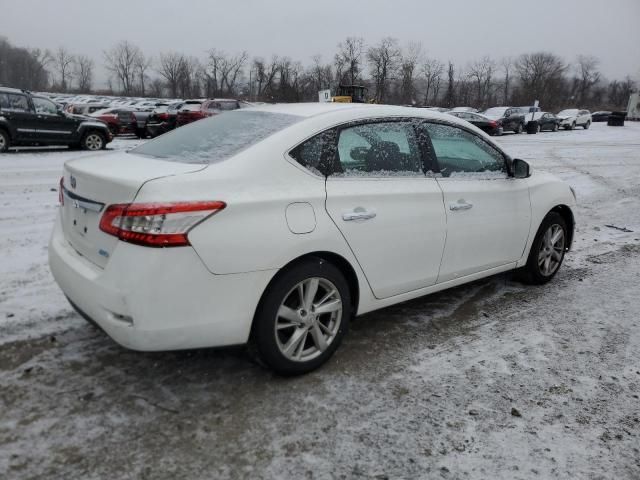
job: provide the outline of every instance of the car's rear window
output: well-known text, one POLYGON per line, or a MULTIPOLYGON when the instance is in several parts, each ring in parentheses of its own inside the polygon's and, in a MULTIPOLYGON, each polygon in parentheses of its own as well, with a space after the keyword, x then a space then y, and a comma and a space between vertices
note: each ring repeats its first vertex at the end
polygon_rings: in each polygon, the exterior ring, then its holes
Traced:
POLYGON ((202 163, 207 164, 214 163, 227 159, 240 151, 301 120, 300 116, 286 114, 255 111, 238 110, 195 122, 187 126, 181 127, 171 132, 139 146, 130 152, 181 163, 202 163))
POLYGON ((180 109, 180 110, 185 111, 200 111, 202 107, 202 103, 185 103, 180 109))

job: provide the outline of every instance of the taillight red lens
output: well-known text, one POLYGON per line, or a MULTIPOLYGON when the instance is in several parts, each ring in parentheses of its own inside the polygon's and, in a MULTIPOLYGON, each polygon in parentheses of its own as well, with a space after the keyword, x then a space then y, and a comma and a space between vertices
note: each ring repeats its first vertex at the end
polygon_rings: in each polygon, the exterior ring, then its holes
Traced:
POLYGON ((497 126, 497 122, 495 121, 491 121, 490 120, 489 125, 492 128, 496 128, 497 126))
POLYGON ((121 204, 110 205, 104 213, 100 221, 100 229, 106 233, 117 237, 123 241, 140 245, 154 247, 169 247, 190 245, 187 235, 190 230, 203 220, 225 208, 226 204, 221 201, 201 201, 196 202, 121 204))
POLYGON ((164 120, 168 120, 169 116, 169 114, 167 113, 161 113, 157 115, 159 119, 164 120))
POLYGON ((59 182, 59 201, 60 205, 64 205, 64 191, 63 193, 64 185, 64 176, 62 176, 59 182))

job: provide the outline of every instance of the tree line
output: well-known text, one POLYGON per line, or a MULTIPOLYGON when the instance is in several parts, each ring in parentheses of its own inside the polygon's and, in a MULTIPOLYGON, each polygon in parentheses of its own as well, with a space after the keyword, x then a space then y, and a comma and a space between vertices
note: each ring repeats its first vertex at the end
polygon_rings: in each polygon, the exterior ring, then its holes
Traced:
POLYGON ((606 80, 601 71, 599 59, 589 55, 578 55, 571 63, 550 52, 535 52, 497 59, 486 56, 463 65, 430 57, 418 41, 403 46, 396 38, 386 37, 368 46, 361 37, 348 37, 337 44, 333 58, 326 60, 316 54, 307 65, 288 56, 274 55, 270 58, 252 57, 246 52, 229 53, 213 48, 200 58, 175 51, 163 52, 154 57, 144 53, 139 47, 125 40, 105 50, 100 60, 109 74, 106 89, 95 89, 95 60, 85 55, 76 54, 63 47, 53 50, 30 49, 14 46, 6 38, 0 38, 0 85, 43 91, 104 94, 163 98, 236 97, 255 101, 276 102, 317 101, 318 90, 331 89, 333 93, 339 84, 360 84, 368 87, 370 98, 379 103, 451 107, 470 106, 483 109, 494 105, 530 105, 536 98, 545 109, 552 110, 570 106, 595 109, 617 109, 625 107, 630 94, 637 86, 631 78, 606 80))

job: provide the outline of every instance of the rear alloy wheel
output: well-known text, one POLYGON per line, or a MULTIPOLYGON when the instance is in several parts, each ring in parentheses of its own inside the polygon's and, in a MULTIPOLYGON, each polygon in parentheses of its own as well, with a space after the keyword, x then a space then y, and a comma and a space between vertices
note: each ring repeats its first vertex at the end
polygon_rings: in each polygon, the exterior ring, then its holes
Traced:
POLYGON ((561 265, 564 257, 568 239, 568 232, 567 225, 563 217, 559 214, 555 212, 551 212, 544 219, 533 241, 527 263, 522 272, 522 277, 527 283, 538 284, 542 284, 548 282, 555 276, 561 265))
POLYGON ((82 149, 87 150, 93 151, 97 151, 103 149, 106 145, 104 137, 98 132, 93 131, 87 133, 83 138, 81 144, 82 149))
POLYGON ((589 120, 583 127, 586 131, 587 128, 588 130, 590 126, 590 124, 589 120))
POLYGON ((4 130, 0 130, 0 153, 5 152, 7 151, 10 145, 10 139, 8 135, 4 130))
POLYGON ((338 347, 347 329, 351 314, 351 302, 349 288, 341 272, 334 266, 320 259, 312 259, 296 265, 274 281, 265 294, 254 319, 251 342, 260 360, 277 373, 283 375, 296 375, 306 373, 317 368, 329 359, 338 347))

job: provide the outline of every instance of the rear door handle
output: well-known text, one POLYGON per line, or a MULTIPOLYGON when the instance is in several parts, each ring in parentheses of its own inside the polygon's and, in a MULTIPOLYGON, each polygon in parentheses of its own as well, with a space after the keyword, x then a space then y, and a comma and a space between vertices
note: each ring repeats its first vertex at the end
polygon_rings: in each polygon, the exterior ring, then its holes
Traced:
POLYGON ((451 203, 449 206, 450 210, 454 211, 467 210, 471 209, 473 206, 473 204, 468 203, 463 200, 462 200, 455 203, 451 203))
POLYGON ((369 211, 361 207, 357 207, 352 211, 343 213, 342 217, 344 221, 365 220, 371 219, 376 217, 375 211, 369 211))

